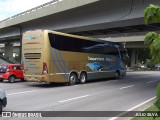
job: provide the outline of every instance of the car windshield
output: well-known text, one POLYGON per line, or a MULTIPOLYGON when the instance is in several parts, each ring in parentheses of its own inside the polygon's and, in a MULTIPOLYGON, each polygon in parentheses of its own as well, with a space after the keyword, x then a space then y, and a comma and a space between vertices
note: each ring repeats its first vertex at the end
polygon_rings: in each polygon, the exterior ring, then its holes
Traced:
POLYGON ((0 66, 0 73, 5 73, 7 69, 7 66, 0 66))

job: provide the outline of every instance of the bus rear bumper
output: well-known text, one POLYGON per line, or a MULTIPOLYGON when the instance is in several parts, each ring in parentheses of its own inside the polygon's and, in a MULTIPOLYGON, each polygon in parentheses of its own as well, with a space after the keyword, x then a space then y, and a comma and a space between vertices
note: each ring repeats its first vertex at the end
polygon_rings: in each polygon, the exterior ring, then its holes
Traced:
POLYGON ((45 82, 45 81, 44 77, 40 76, 24 76, 24 79, 29 82, 45 82))

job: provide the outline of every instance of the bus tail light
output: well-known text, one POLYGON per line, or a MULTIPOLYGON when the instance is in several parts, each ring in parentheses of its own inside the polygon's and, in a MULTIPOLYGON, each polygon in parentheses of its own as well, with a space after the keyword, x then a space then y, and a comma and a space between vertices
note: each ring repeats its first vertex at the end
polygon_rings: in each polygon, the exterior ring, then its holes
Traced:
POLYGON ((43 63, 43 68, 42 75, 44 75, 48 73, 48 71, 47 64, 45 63, 43 63))

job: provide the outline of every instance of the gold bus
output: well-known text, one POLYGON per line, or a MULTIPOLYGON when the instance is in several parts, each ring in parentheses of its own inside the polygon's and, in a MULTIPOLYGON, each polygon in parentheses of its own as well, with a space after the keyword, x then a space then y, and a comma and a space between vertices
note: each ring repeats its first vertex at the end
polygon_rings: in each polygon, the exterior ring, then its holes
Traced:
POLYGON ((126 66, 125 64, 128 59, 128 56, 124 48, 120 44, 112 42, 86 37, 68 34, 63 33, 54 31, 44 30, 36 30, 34 31, 28 31, 23 34, 22 43, 22 57, 24 69, 24 76, 27 81, 44 82, 52 83, 57 82, 65 82, 71 85, 78 83, 82 84, 89 80, 114 77, 118 78, 126 75, 126 66))

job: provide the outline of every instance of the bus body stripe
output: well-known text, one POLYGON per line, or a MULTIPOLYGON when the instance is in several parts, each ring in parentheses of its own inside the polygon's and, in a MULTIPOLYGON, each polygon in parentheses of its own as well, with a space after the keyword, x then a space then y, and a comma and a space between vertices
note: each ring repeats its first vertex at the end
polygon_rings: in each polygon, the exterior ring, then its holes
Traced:
MULTIPOLYGON (((50 48, 51 56, 52 56, 52 60, 54 65, 60 74, 61 72, 61 71, 56 63, 56 61, 54 59, 54 54, 57 54, 54 52, 53 54, 52 49, 53 48, 50 48)), ((68 80, 66 76, 64 75, 62 75, 63 78, 67 80, 68 80)))
POLYGON ((62 56, 62 55, 59 50, 57 50, 58 52, 58 56, 59 54, 61 61, 62 59, 62 63, 64 67, 65 70, 66 68, 66 71, 71 71, 71 70, 66 64, 62 56))
POLYGON ((56 49, 54 49, 54 54, 56 57, 56 61, 58 61, 58 63, 57 63, 60 69, 59 68, 60 72, 65 73, 66 72, 61 63, 61 61, 58 56, 58 51, 57 53, 56 49))
POLYGON ((60 53, 61 55, 60 51, 59 51, 55 49, 54 49, 56 53, 56 58, 60 61, 59 64, 61 67, 63 72, 68 72, 68 70, 65 65, 64 61, 62 57, 60 57, 60 53))
MULTIPOLYGON (((61 63, 61 59, 60 61, 58 57, 58 53, 54 48, 54 54, 56 57, 57 61, 56 62, 58 61, 58 65, 60 69, 59 70, 58 72, 66 73, 65 68, 64 70, 61 63)), ((62 76, 66 79, 67 79, 66 75, 63 74, 62 76)))

